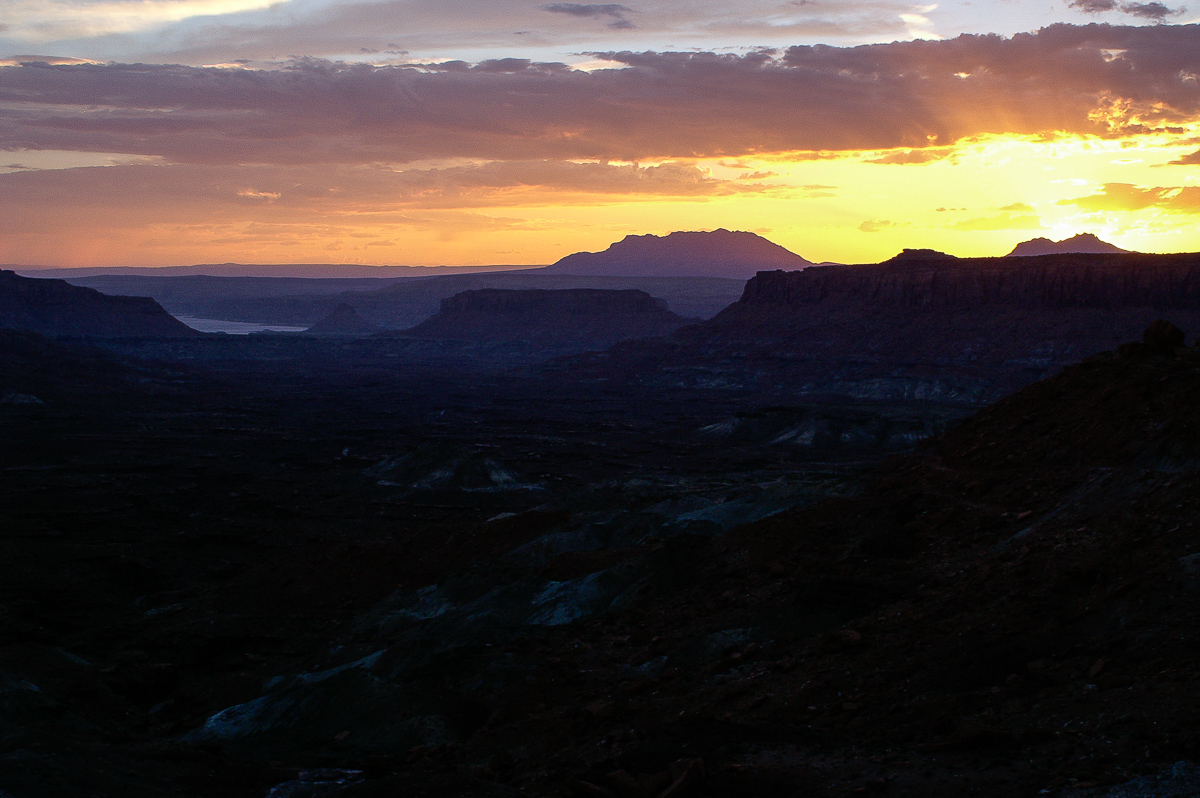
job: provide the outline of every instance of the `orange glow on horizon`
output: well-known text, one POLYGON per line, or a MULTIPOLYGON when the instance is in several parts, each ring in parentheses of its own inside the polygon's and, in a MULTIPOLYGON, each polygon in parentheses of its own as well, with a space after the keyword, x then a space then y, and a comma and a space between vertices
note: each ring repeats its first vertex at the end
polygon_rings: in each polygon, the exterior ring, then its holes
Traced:
POLYGON ((1078 136, 983 136, 948 147, 831 153, 782 153, 751 158, 678 160, 650 163, 536 162, 526 167, 533 175, 526 184, 507 184, 492 175, 511 166, 496 162, 418 164, 392 168, 352 167, 326 173, 278 166, 240 171, 236 183, 221 169, 135 162, 22 170, 1 177, 29 194, 3 222, 7 262, 53 266, 152 266, 218 262, 431 265, 545 265, 573 252, 601 250, 626 235, 723 228, 755 231, 812 261, 876 262, 906 247, 933 248, 960 256, 1003 256, 1018 242, 1039 236, 1057 239, 1088 231, 1124 248, 1141 251, 1200 251, 1200 173, 1187 160, 1200 140, 1200 124, 1186 131, 1112 139, 1078 136), (121 204, 94 199, 123 184, 131 185, 130 196, 121 204))

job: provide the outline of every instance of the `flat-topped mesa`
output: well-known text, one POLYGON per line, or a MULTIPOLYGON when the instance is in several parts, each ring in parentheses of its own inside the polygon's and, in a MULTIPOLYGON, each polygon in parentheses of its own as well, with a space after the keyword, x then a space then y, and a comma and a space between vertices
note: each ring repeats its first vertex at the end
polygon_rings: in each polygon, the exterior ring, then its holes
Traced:
POLYGON ((466 291, 442 300, 439 313, 404 334, 416 337, 471 341, 497 341, 526 340, 536 344, 563 345, 572 343, 605 345, 624 339, 665 335, 696 320, 681 317, 667 309, 664 302, 638 290, 571 289, 559 290, 541 290, 481 289, 466 291))
POLYGON ((105 295, 94 289, 71 285, 64 280, 27 278, 6 270, 0 270, 0 328, 26 330, 53 337, 81 337, 102 338, 125 337, 193 337, 202 335, 169 314, 153 298, 105 295))
POLYGON ((606 276, 667 276, 696 277, 703 276, 748 279, 760 270, 779 269, 801 269, 811 265, 810 261, 754 233, 719 229, 705 232, 674 232, 662 237, 654 235, 630 235, 601 252, 580 252, 565 257, 543 271, 547 274, 606 276))
POLYGON ((896 308, 946 307, 965 308, 993 305, 1026 308, 1090 308, 1113 309, 1142 307, 1200 310, 1200 254, 1157 255, 1143 254, 1068 254, 1053 256, 968 259, 926 258, 898 258, 881 264, 830 266, 796 272, 761 272, 748 282, 741 299, 716 318, 741 315, 759 305, 795 307, 832 301, 896 308))

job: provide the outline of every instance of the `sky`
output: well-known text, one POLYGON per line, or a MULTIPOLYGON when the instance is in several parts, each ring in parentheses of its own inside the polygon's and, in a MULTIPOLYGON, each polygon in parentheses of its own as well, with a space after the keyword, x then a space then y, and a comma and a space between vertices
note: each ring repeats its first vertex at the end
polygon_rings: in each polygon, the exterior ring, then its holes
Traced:
POLYGON ((910 246, 963 256, 1003 255, 1022 240, 1090 232, 1127 249, 1152 252, 1200 251, 1200 4, 1128 0, 971 0, 924 5, 888 0, 657 0, 599 3, 480 0, 0 0, 0 263, 46 266, 148 266, 222 262, 428 265, 545 264, 576 251, 598 251, 626 235, 723 228, 754 231, 813 261, 875 262, 910 246))

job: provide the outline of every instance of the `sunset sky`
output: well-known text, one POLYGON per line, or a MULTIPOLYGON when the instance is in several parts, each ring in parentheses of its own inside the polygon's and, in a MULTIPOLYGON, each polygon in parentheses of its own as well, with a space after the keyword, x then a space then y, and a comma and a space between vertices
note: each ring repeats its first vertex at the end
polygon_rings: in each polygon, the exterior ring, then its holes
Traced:
POLYGON ((1128 249, 1159 252, 1200 250, 1200 6, 1113 0, 987 0, 919 5, 889 0, 653 0, 606 4, 480 0, 0 0, 0 263, 54 266, 173 265, 200 263, 546 264, 574 251, 601 249, 628 234, 723 228, 755 231, 813 261, 867 262, 889 257, 904 247, 929 247, 962 256, 999 255, 1032 236, 1060 239, 1087 230, 1128 249))

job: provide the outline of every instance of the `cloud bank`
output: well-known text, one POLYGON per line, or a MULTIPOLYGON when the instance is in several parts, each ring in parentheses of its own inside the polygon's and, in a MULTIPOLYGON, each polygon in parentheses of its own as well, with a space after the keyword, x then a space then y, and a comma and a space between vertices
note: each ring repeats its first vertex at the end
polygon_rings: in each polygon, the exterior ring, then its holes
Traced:
POLYGON ((79 150, 158 156, 170 162, 215 164, 402 163, 438 158, 521 160, 639 160, 739 156, 800 151, 915 150, 896 160, 926 161, 919 151, 984 134, 1080 134, 1112 137, 1167 130, 1200 118, 1200 26, 1131 27, 1058 25, 1010 38, 969 35, 946 41, 917 41, 847 48, 808 46, 748 54, 613 52, 596 54, 620 67, 587 72, 520 59, 418 66, 347 65, 307 58, 278 71, 133 64, 54 64, 31 62, 0 69, 0 147, 9 150, 79 150))

